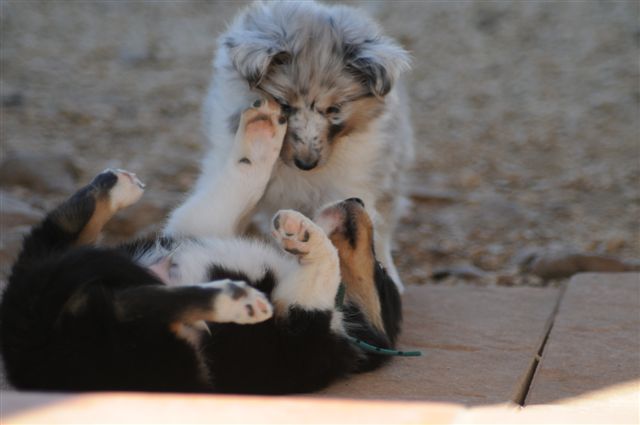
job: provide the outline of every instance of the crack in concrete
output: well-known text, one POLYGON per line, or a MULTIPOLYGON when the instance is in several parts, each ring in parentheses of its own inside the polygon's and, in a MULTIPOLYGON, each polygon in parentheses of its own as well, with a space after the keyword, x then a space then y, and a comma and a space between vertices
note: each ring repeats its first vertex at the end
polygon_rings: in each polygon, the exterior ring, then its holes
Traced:
POLYGON ((543 336, 538 346, 538 348, 529 367, 517 389, 513 402, 520 406, 525 407, 527 396, 529 395, 535 376, 543 357, 544 351, 554 325, 556 317, 568 286, 568 282, 566 282, 561 285, 556 303, 545 326, 543 336))

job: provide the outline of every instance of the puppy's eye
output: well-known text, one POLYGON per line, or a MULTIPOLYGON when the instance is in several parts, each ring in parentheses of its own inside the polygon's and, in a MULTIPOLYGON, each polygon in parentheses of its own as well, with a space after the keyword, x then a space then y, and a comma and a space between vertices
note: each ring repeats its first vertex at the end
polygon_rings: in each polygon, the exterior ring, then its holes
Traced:
POLYGON ((340 113, 340 108, 341 107, 333 105, 335 106, 330 106, 330 107, 326 109, 326 113, 329 114, 336 114, 340 113))
POLYGON ((288 116, 292 111, 292 107, 289 105, 283 102, 277 102, 280 104, 282 113, 288 116))

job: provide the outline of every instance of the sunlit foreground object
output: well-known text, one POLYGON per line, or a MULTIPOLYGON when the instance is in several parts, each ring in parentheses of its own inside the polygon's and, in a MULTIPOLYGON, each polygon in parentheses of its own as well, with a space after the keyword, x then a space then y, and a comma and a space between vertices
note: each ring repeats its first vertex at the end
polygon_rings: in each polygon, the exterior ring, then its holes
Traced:
POLYGON ((148 424, 179 423, 199 424, 208 423, 255 423, 278 424, 329 423, 353 424, 360 423, 395 424, 414 424, 517 423, 524 424, 547 423, 638 423, 639 381, 612 388, 561 404, 551 405, 537 405, 523 408, 510 404, 502 404, 469 408, 460 404, 429 402, 395 402, 375 400, 327 399, 308 397, 264 397, 126 393, 90 393, 78 395, 3 392, 0 405, 2 424, 105 424, 131 423, 148 424))

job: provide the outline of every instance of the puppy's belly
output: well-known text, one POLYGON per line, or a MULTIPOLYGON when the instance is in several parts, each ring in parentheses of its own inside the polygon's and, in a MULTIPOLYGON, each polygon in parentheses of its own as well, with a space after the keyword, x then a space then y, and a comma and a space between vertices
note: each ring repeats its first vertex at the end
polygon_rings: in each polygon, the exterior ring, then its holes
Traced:
POLYGON ((261 242, 238 238, 228 239, 216 239, 212 238, 193 241, 184 241, 180 247, 174 252, 172 260, 177 266, 177 274, 178 284, 182 285, 199 283, 207 280, 209 271, 212 266, 218 265, 228 269, 242 271, 250 280, 260 280, 264 275, 266 270, 273 271, 278 282, 288 274, 296 265, 295 261, 283 255, 273 247, 261 242))

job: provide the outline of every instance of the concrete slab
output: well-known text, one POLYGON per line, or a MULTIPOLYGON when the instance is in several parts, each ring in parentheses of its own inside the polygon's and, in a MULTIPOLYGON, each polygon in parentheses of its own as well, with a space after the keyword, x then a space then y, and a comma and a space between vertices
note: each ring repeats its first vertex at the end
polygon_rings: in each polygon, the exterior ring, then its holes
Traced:
POLYGON ((404 330, 399 342, 402 348, 423 350, 423 357, 396 358, 386 367, 381 370, 353 377, 336 384, 317 395, 323 397, 344 397, 366 399, 407 400, 454 402, 471 405, 506 402, 512 400, 519 389, 543 335, 546 322, 551 314, 559 292, 556 288, 496 287, 481 287, 473 285, 443 286, 409 286, 404 296, 404 330))
MULTIPOLYGON (((602 388, 631 381, 637 382, 640 377, 640 273, 610 274, 588 273, 575 276, 569 283, 561 304, 526 401, 526 405, 557 403, 571 397, 577 397, 602 388)), ((638 406, 639 395, 635 400, 638 406)))
POLYGON ((345 397, 369 399, 439 401, 461 403, 468 406, 513 401, 520 390, 546 329, 546 323, 552 314, 559 292, 557 288, 499 287, 483 287, 468 285, 443 287, 431 286, 409 286, 404 296, 405 320, 400 346, 404 349, 421 349, 424 355, 417 358, 394 358, 391 364, 381 370, 353 377, 332 386, 319 394, 328 397, 345 397))

